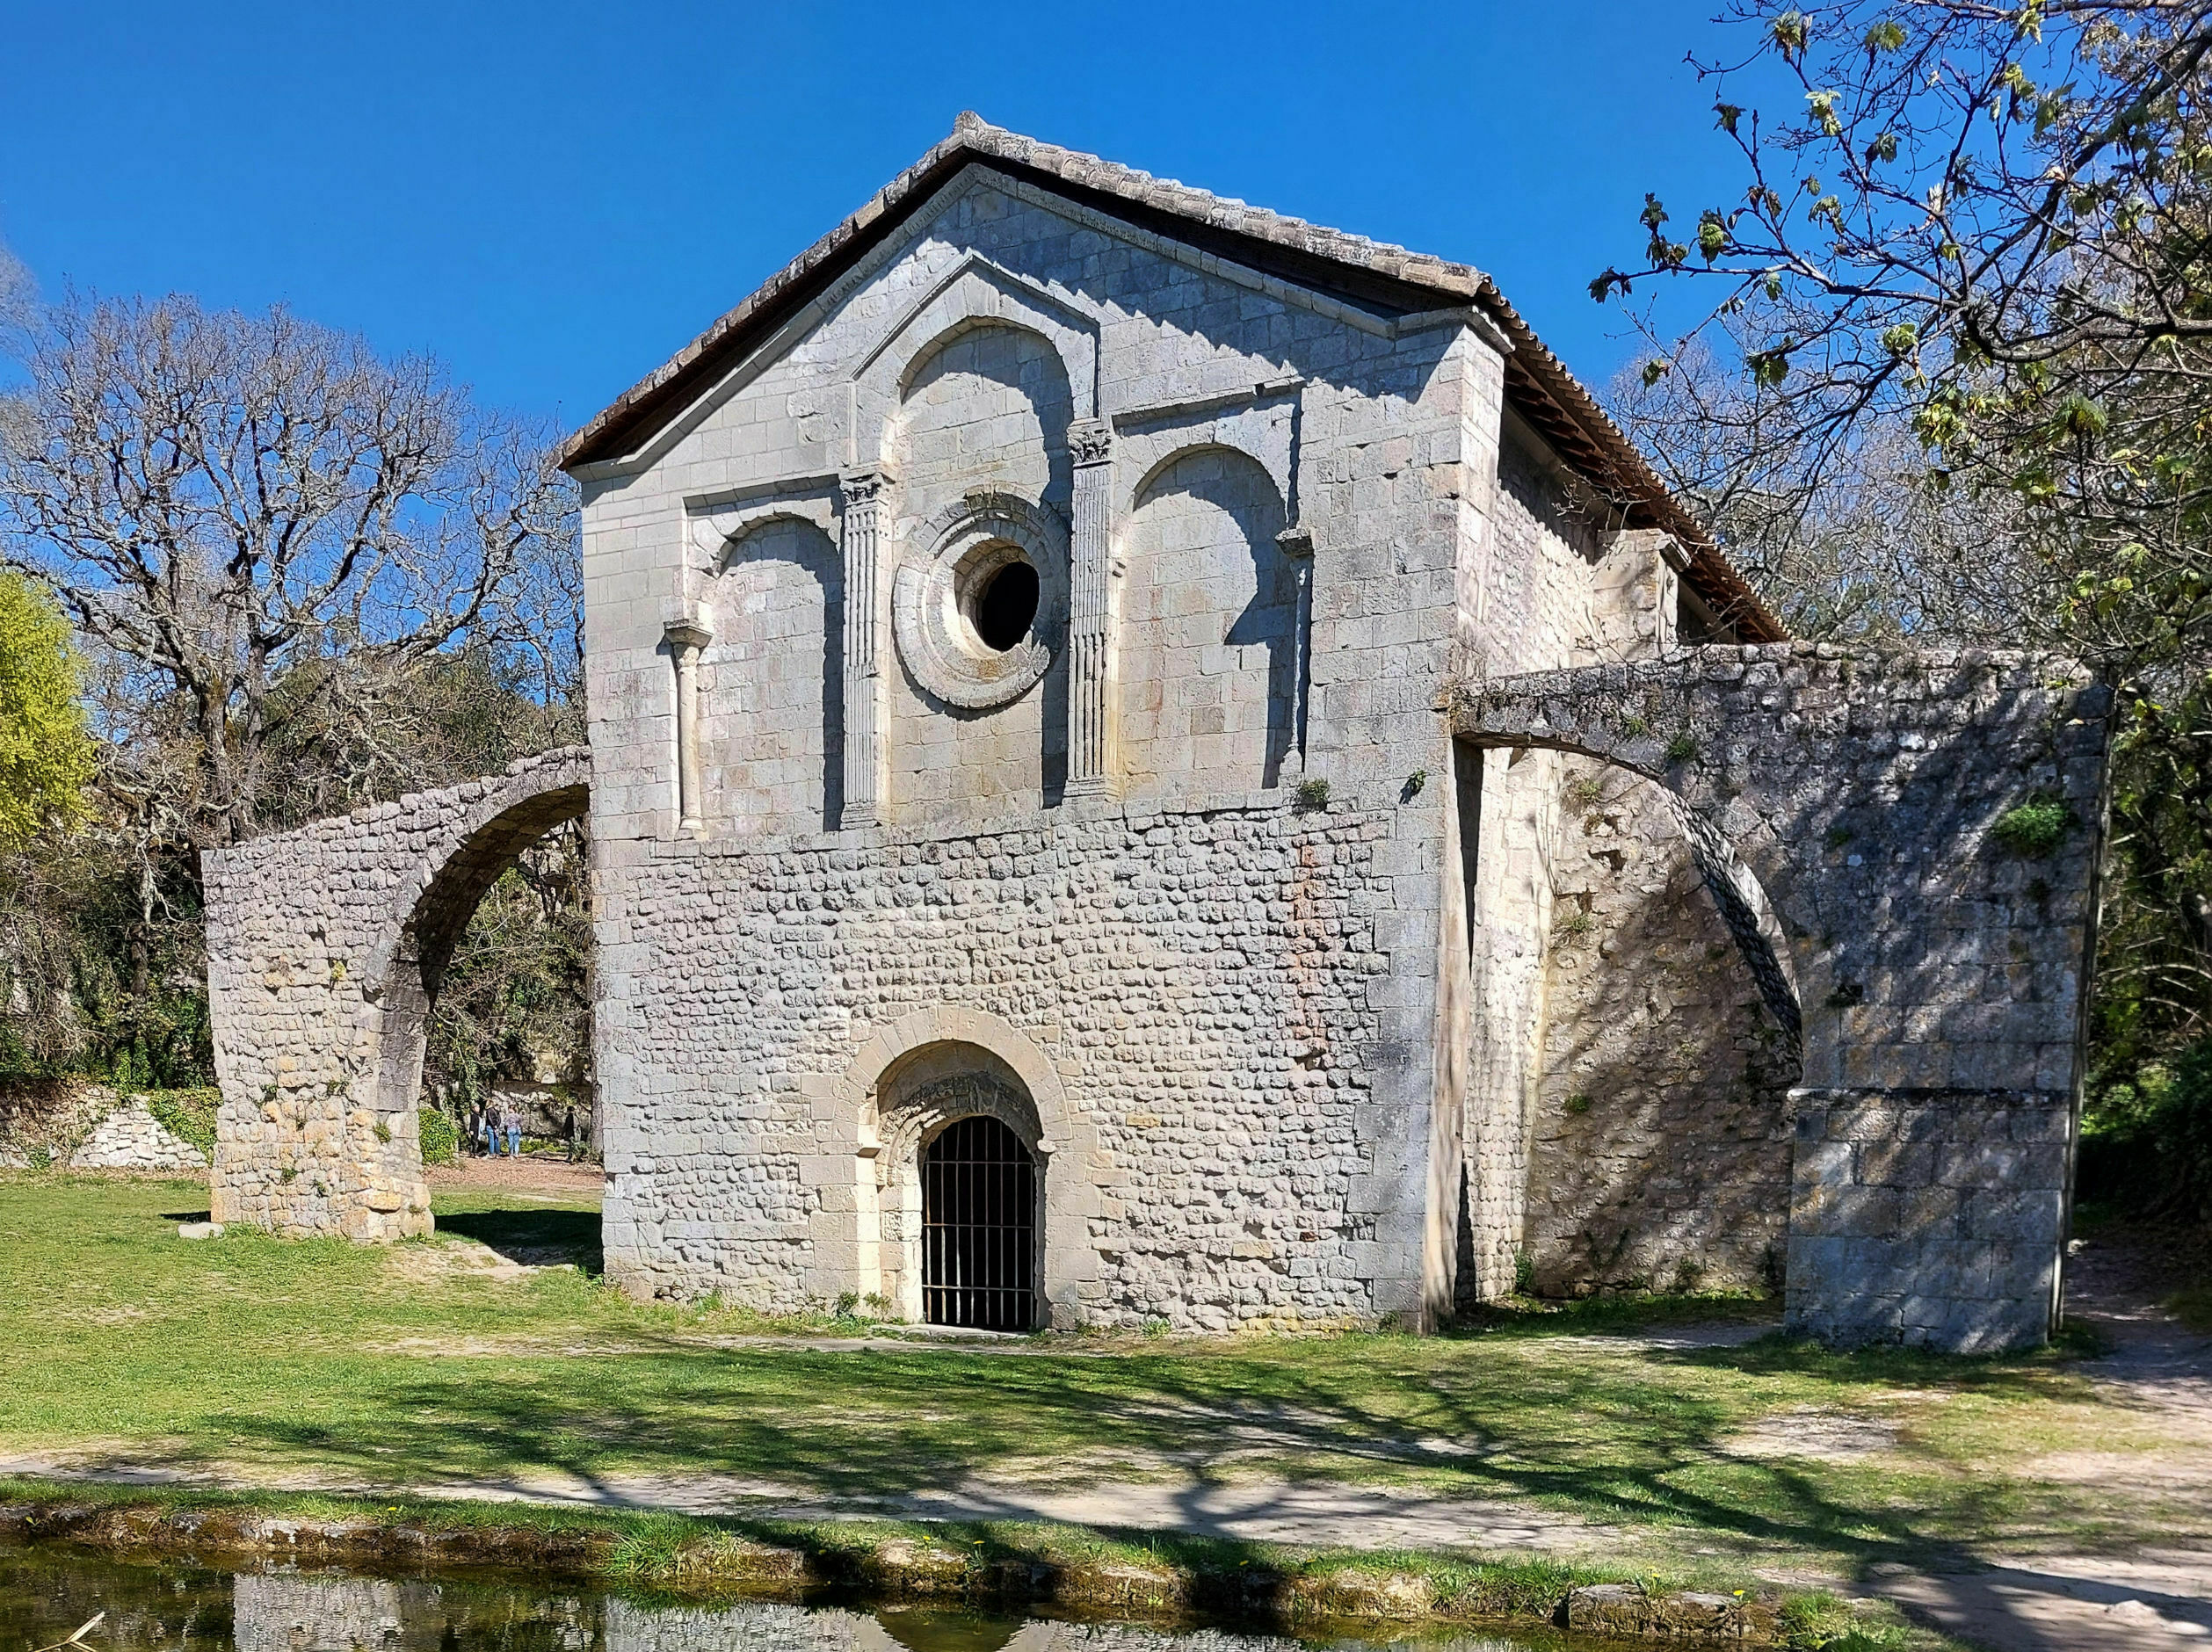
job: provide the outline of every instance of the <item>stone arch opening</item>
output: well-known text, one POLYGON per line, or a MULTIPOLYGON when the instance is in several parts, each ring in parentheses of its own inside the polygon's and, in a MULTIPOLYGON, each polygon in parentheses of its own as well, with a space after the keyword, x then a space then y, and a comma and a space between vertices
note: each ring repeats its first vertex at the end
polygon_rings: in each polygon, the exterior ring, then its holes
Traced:
POLYGON ((1032 1090, 1011 1063, 982 1045, 948 1039, 910 1051, 886 1070, 875 1087, 874 1199, 881 1296, 899 1317, 913 1322, 1024 1331, 1038 1324, 1046 1294, 1047 1174, 1051 1150, 1032 1090))
POLYGON ((294 1235, 335 1232, 371 1243, 428 1233, 432 1226, 417 1114, 431 1011, 475 910, 494 883, 533 842, 586 813, 590 754, 573 747, 517 764, 504 775, 401 798, 211 856, 207 870, 210 1008, 221 1096, 210 1187, 214 1216, 294 1235))
POLYGON ((456 946, 485 895, 525 851, 562 826, 584 818, 588 806, 588 786, 580 782, 533 793, 503 808, 460 837, 416 888, 405 892, 374 1000, 378 1009, 380 1056, 374 1104, 379 1114, 412 1110, 419 1094, 429 1015, 456 946))
POLYGON ((1535 1292, 1552 1298, 1621 1290, 1686 1291, 1726 1286, 1780 1291, 1788 1245, 1795 1088, 1802 1077, 1801 1021, 1762 889, 1708 823, 1655 780, 1614 763, 1564 752, 1552 759, 1558 812, 1548 866, 1552 907, 1542 960, 1544 1014, 1529 1105, 1527 1200, 1520 1253, 1535 1292))
MULTIPOLYGON (((366 1167, 363 1222, 395 1228, 403 1237, 433 1229, 420 1133, 420 1108, 432 1015, 453 955, 475 914, 495 884, 530 849, 562 828, 586 818, 589 786, 577 764, 577 772, 527 776, 522 784, 486 784, 482 799, 446 833, 434 835, 416 875, 402 883, 374 952, 363 999, 368 1047, 374 1054, 366 1134, 353 1120, 347 1130, 354 1155, 366 1167), (376 1207, 397 1199, 396 1207, 386 1213, 376 1207)), ((589 1114, 575 1127, 589 1131, 589 1114)))
POLYGON ((956 1118, 924 1143, 918 1162, 922 1190, 922 1318, 925 1323, 1021 1333, 1033 1328, 1035 1316, 1036 1170, 1033 1156, 1011 1127, 986 1112, 956 1118))

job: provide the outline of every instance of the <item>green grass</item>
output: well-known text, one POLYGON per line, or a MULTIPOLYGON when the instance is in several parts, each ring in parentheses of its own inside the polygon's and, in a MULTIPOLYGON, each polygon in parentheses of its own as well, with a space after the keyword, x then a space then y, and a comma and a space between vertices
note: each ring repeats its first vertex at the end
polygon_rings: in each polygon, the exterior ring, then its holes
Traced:
POLYGON ((2038 1479, 2033 1461, 2051 1452, 2147 1452, 2161 1443, 2143 1419, 2103 1402, 2056 1356, 1964 1362, 1897 1352, 1842 1355, 1771 1336, 1740 1347, 1666 1349, 1611 1333, 1659 1318, 1766 1312, 1749 1303, 1588 1304, 1569 1312, 1497 1310, 1464 1335, 1038 1338, 1015 1356, 940 1348, 837 1352, 778 1337, 798 1326, 718 1307, 631 1303, 596 1279, 596 1214, 556 1202, 516 1209, 514 1198, 440 1202, 438 1238, 383 1250, 235 1232, 212 1242, 180 1242, 174 1224, 205 1209, 201 1185, 0 1173, 0 1452, 89 1451, 110 1459, 286 1483, 419 1485, 515 1477, 722 1474, 833 1496, 895 1494, 1015 1466, 1079 1481, 1196 1471, 1422 1485, 1447 1495, 1509 1499, 1621 1529, 1614 1560, 1740 1578, 1747 1562, 1821 1567, 1842 1577, 1880 1561, 1918 1565, 2023 1546, 2127 1549, 2212 1535, 2212 1511, 2158 1496, 2156 1477, 2114 1473, 2098 1484, 2038 1479), (1809 1409, 1896 1423, 1898 1451, 1849 1462, 1743 1456, 1730 1438, 1762 1417, 1809 1409), (487 1247, 536 1259, 565 1248, 584 1264, 497 1279, 453 1266, 487 1247))

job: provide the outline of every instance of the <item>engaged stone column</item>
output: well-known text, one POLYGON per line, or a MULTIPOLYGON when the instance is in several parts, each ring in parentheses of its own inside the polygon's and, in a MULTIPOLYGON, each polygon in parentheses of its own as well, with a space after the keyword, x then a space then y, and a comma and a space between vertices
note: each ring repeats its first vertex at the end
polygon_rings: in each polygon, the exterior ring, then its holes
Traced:
POLYGON ((699 660, 712 634, 699 620, 687 618, 669 621, 664 629, 677 672, 676 729, 677 736, 680 830, 696 830, 703 825, 697 675, 699 660))
POLYGON ((1309 651, 1311 627, 1314 541, 1311 527, 1298 525, 1286 528, 1277 535, 1277 545, 1290 564, 1295 583, 1291 690, 1293 697, 1291 741, 1298 771, 1303 773, 1307 750, 1309 671, 1309 651))
POLYGON ((880 467, 864 467, 840 475, 844 595, 843 668, 844 800, 839 819, 840 829, 880 824, 882 762, 879 688, 877 565, 881 516, 892 478, 880 467))
POLYGON ((1078 420, 1068 431, 1073 467, 1073 519, 1070 554, 1070 687, 1067 795, 1106 796, 1114 791, 1109 734, 1107 595, 1112 475, 1112 429, 1106 420, 1078 420))

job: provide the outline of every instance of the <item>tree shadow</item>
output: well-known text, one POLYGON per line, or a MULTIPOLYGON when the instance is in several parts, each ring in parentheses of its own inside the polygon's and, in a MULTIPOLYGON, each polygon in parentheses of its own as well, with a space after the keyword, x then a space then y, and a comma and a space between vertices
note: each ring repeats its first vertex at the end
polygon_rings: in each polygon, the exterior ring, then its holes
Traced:
POLYGON ((535 1266, 572 1263, 588 1276, 598 1277, 604 1272, 600 1213, 552 1208, 471 1211, 441 1214, 437 1220, 439 1231, 477 1241, 510 1262, 535 1266))

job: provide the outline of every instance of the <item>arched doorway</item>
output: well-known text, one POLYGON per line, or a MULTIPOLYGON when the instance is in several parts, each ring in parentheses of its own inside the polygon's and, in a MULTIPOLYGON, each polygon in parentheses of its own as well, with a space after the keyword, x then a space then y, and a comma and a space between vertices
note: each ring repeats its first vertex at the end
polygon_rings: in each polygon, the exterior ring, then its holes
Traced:
POLYGON ((875 1295, 892 1316, 908 1322, 1026 1333, 1046 1319, 1047 1293, 1058 1284, 1047 1267, 1049 1156, 1033 1093, 1017 1071, 992 1051, 965 1040, 947 1039, 911 1048, 891 1063, 874 1088, 872 1174, 861 1199, 867 1217, 860 1292, 875 1295))
POLYGON ((954 1119, 925 1145, 920 1156, 922 1192, 922 1293, 925 1322, 1001 1331, 1027 1331, 1035 1323, 1036 1165, 1028 1149, 1007 1124, 985 1113, 954 1119))

